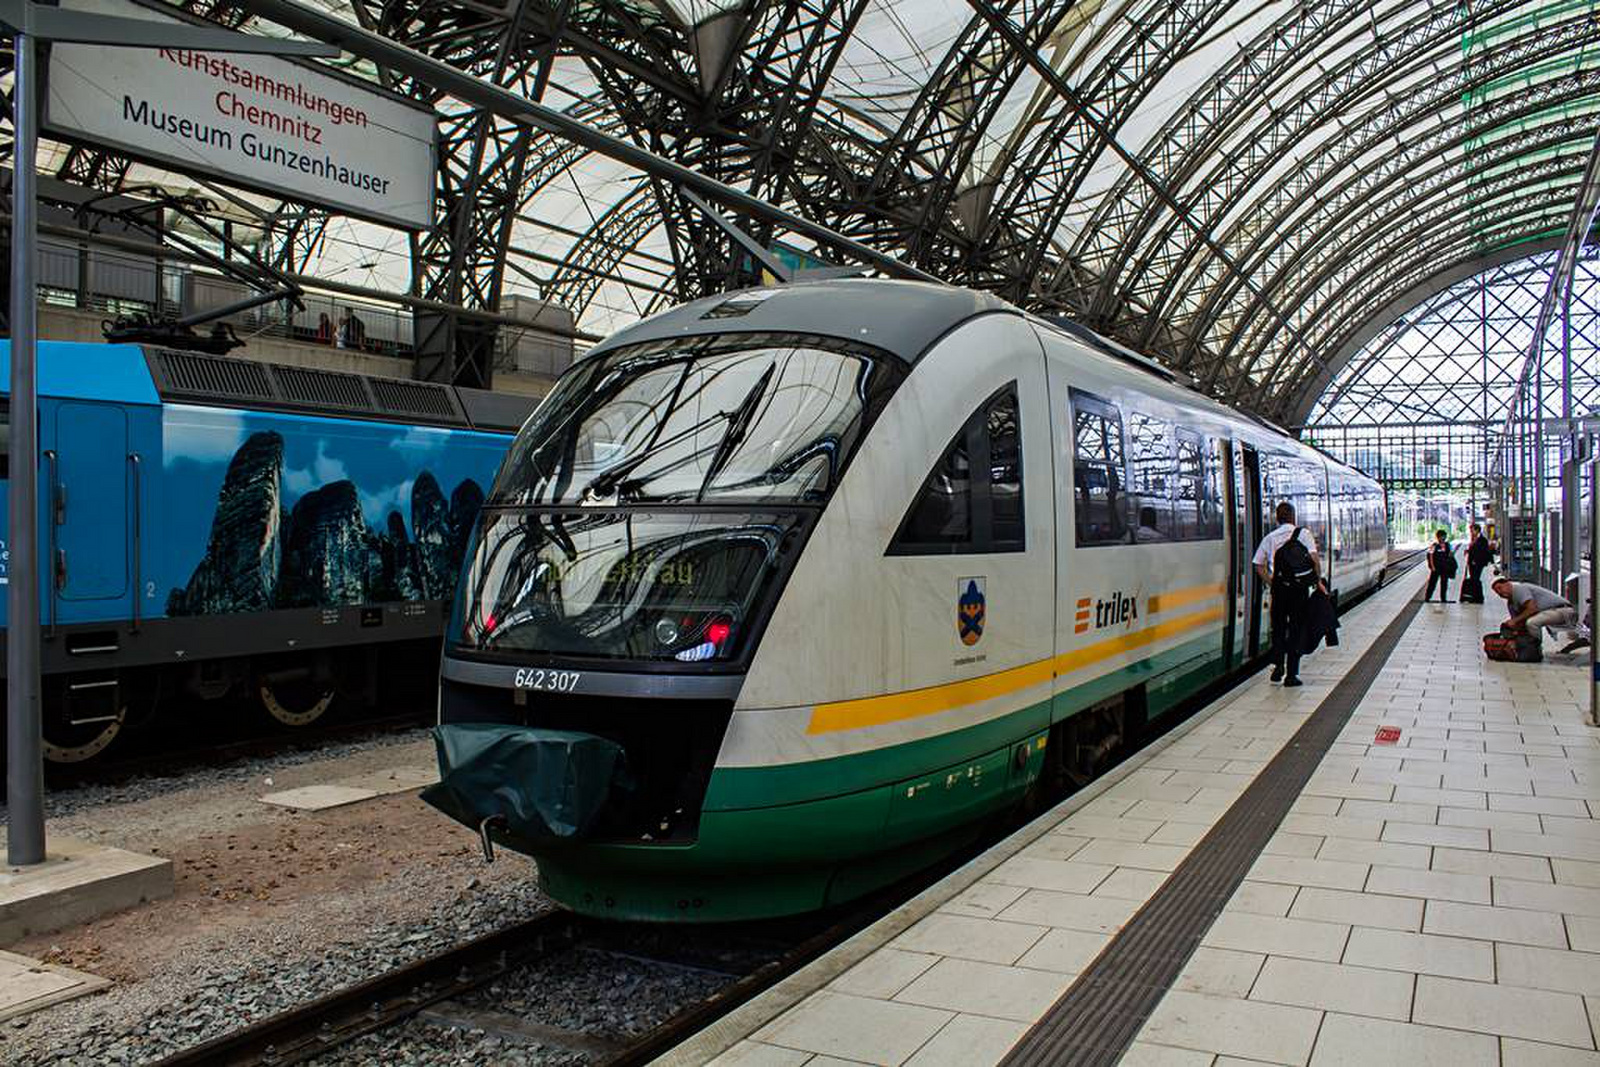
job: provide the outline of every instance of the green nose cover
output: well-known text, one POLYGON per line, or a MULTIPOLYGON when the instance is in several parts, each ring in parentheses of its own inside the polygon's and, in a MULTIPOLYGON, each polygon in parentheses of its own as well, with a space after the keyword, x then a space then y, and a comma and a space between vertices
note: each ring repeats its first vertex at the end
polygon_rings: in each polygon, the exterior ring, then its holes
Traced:
POLYGON ((495 836, 514 846, 584 839, 600 825, 609 807, 615 808, 634 788, 623 748, 609 740, 584 733, 485 723, 460 723, 437 726, 433 731, 441 780, 421 793, 422 800, 475 830, 487 819, 499 816, 505 822, 496 828, 495 836))

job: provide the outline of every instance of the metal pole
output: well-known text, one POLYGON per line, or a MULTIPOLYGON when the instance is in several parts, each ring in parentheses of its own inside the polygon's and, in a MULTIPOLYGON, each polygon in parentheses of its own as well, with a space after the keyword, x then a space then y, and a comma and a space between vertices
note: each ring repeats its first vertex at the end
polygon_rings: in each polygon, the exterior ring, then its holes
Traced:
MULTIPOLYGON (((1592 620, 1595 605, 1600 605, 1600 459, 1589 462, 1591 492, 1589 502, 1591 565, 1589 579, 1589 600, 1592 620)), ((1591 623, 1589 658, 1591 685, 1591 698, 1589 712, 1589 723, 1600 727, 1600 663, 1597 659, 1597 653, 1593 623, 1591 623)))
POLYGON ((40 690, 37 522, 38 444, 37 440, 35 234, 36 218, 35 179, 37 132, 35 47, 33 36, 19 31, 15 37, 13 108, 14 140, 11 248, 10 451, 8 556, 7 683, 7 799, 9 812, 8 863, 13 866, 38 864, 45 860, 40 690))

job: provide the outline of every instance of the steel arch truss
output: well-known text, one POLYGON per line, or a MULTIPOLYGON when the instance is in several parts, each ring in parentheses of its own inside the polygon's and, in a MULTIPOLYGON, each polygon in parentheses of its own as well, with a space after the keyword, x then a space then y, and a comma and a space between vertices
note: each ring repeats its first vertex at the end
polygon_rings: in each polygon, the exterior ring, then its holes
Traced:
MULTIPOLYGON (((1510 259, 1445 287, 1372 336, 1315 403, 1303 431, 1307 439, 1391 482, 1446 486, 1480 485, 1489 479, 1531 341, 1538 310, 1556 257, 1549 252, 1510 259)), ((1600 406, 1600 257, 1592 246, 1578 262, 1572 298, 1570 343, 1573 371, 1573 410, 1584 413, 1600 406)), ((1559 377, 1559 326, 1553 326, 1541 374, 1559 377)), ((1562 404, 1555 388, 1546 391, 1543 418, 1560 418, 1562 404)))
MULTIPOLYGON (((1417 3, 1340 0, 1245 9, 1229 0, 973 0, 951 9, 945 34, 890 56, 871 34, 896 18, 891 0, 758 0, 715 4, 662 0, 339 0, 354 20, 446 64, 569 114, 954 282, 993 290, 1031 309, 1069 312, 1184 369, 1211 392, 1280 418, 1304 411, 1347 347, 1395 292, 1553 228, 1577 181, 1579 146, 1600 113, 1599 24, 1587 6, 1504 0, 1417 3), (916 79, 891 106, 863 107, 873 85, 862 56, 888 70, 916 67, 916 79)), ((560 303, 585 320, 760 281, 757 262, 670 183, 620 169, 550 135, 443 96, 427 82, 367 65, 360 72, 435 108, 440 114, 434 226, 411 241, 412 294, 461 312, 418 316, 417 374, 471 384, 488 383, 496 335, 473 311, 497 312, 509 286, 560 303)), ((310 271, 328 238, 328 213, 293 201, 263 213, 267 259, 284 270, 310 271)), ((127 161, 78 149, 66 155, 61 176, 99 189, 119 188, 127 161)), ((226 0, 179 0, 173 5, 232 26, 249 23, 243 8, 226 0)), ((816 247, 753 219, 735 219, 764 243, 804 257, 816 247)))

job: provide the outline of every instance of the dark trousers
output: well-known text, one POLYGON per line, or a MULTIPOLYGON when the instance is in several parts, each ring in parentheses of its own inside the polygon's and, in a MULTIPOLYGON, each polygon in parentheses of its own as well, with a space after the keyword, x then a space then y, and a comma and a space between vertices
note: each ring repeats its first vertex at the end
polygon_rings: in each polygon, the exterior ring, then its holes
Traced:
POLYGON ((1283 667, 1287 678, 1297 678, 1301 654, 1301 635, 1306 606, 1306 595, 1303 591, 1273 588, 1270 605, 1271 641, 1271 654, 1274 667, 1283 667))
POLYGON ((1440 601, 1445 603, 1448 599, 1448 586, 1450 579, 1436 570, 1430 573, 1429 579, 1424 598, 1425 601, 1431 599, 1436 582, 1440 591, 1440 601))
POLYGON ((1472 587, 1475 591, 1474 603, 1484 603, 1481 581, 1481 576, 1488 563, 1474 564, 1470 562, 1467 564, 1468 580, 1472 583, 1472 587))

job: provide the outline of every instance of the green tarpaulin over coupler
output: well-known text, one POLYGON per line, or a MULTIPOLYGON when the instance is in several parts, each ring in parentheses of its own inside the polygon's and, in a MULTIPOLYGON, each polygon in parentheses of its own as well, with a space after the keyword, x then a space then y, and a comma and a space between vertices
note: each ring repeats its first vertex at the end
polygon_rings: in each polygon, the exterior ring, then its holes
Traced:
POLYGON ((631 792, 633 784, 622 747, 608 740, 584 733, 495 724, 447 724, 433 729, 441 781, 422 792, 421 799, 475 830, 488 818, 501 815, 505 821, 494 836, 531 843, 580 839, 595 828, 615 796, 631 792))

